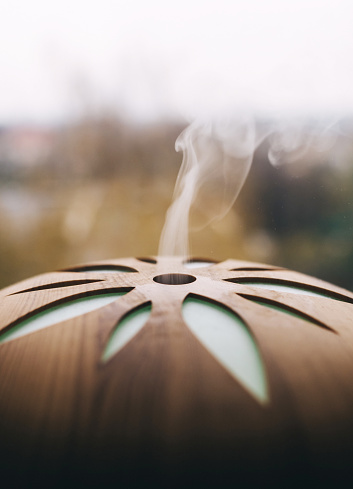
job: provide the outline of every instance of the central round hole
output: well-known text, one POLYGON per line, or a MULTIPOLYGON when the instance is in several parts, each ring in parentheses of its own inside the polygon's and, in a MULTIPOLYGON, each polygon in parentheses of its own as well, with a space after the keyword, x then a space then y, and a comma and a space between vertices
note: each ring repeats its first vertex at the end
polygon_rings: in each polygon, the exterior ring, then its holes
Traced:
POLYGON ((193 282, 197 279, 193 276, 185 274, 172 273, 170 274, 165 274, 159 275, 153 278, 154 281, 161 284, 172 285, 179 285, 188 284, 193 282))

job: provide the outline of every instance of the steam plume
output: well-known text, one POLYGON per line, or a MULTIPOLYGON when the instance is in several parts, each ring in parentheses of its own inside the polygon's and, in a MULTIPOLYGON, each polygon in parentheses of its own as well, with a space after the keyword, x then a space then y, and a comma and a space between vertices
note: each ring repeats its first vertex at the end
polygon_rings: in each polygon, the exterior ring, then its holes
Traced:
POLYGON ((258 125, 251 117, 242 117, 228 122, 223 119, 203 121, 197 120, 187 127, 176 140, 176 151, 183 151, 183 159, 175 187, 172 204, 168 210, 159 245, 159 255, 174 256, 172 255, 188 256, 189 252, 188 237, 190 222, 198 228, 203 228, 212 221, 224 217, 235 201, 245 181, 250 169, 255 149, 269 135, 269 161, 275 166, 300 160, 308 151, 313 149, 317 152, 324 152, 334 145, 336 137, 335 131, 331 131, 338 120, 314 122, 300 120, 283 123, 273 122, 271 127, 258 125))
POLYGON ((222 218, 228 211, 237 197, 245 181, 251 166, 254 151, 261 138, 253 120, 248 117, 230 121, 219 120, 209 121, 196 121, 186 128, 176 140, 176 151, 183 151, 183 160, 176 184, 172 203, 167 213, 166 219, 160 240, 159 255, 176 255, 187 256, 189 251, 188 239, 189 223, 196 214, 198 218, 197 228, 202 228, 214 220, 222 218), (222 199, 214 199, 216 193, 221 192, 222 199))
POLYGON ((326 120, 317 120, 315 121, 295 119, 285 122, 280 122, 274 123, 269 140, 269 147, 268 158, 273 166, 279 166, 283 164, 289 164, 298 161, 310 151, 318 153, 322 153, 331 149, 336 142, 338 132, 336 127, 339 119, 333 117, 330 121, 326 120))

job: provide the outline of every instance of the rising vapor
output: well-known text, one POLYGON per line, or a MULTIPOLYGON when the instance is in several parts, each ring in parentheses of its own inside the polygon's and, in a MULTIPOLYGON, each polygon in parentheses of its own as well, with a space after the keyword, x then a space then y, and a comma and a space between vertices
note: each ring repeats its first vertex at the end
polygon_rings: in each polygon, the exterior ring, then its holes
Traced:
POLYGON ((160 240, 159 255, 168 256, 178 255, 186 257, 189 253, 189 246, 188 242, 189 224, 197 210, 198 218, 197 227, 202 228, 214 220, 221 219, 228 212, 238 195, 245 181, 251 166, 254 151, 263 138, 251 117, 244 117, 229 121, 221 120, 195 121, 184 130, 176 140, 176 151, 183 151, 183 160, 176 184, 172 203, 167 213, 166 219, 160 240), (214 199, 215 194, 222 194, 222 199, 214 199))

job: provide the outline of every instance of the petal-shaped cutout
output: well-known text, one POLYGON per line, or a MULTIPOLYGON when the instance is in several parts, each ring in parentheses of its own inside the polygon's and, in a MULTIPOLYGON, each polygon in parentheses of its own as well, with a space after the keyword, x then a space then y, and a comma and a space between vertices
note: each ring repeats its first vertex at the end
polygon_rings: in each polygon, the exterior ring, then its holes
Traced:
POLYGON ((151 304, 150 302, 131 311, 122 318, 114 330, 107 344, 104 352, 102 356, 102 361, 106 362, 121 349, 140 331, 147 321, 151 312, 151 304))
POLYGON ((21 290, 10 295, 22 294, 22 293, 38 291, 43 290, 48 290, 56 288, 72 287, 73 286, 84 285, 103 281, 101 280, 89 280, 85 279, 87 280, 75 280, 58 282, 54 283, 50 283, 43 285, 32 287, 27 289, 21 290))
POLYGON ((266 271, 279 270, 279 268, 277 267, 241 267, 237 268, 234 268, 229 271, 238 271, 236 272, 245 271, 266 271))
POLYGON ((128 290, 123 291, 97 294, 78 298, 46 308, 37 313, 17 322, 11 327, 7 327, 0 335, 0 344, 20 337, 25 335, 42 329, 89 312, 107 305, 128 292, 128 290))
POLYGON ((206 268, 211 266, 215 264, 215 263, 216 262, 207 260, 199 259, 193 259, 186 261, 183 263, 184 267, 188 268, 189 269, 202 268, 206 268))
POLYGON ((279 279, 275 280, 261 279, 245 277, 230 279, 225 279, 225 281, 241 284, 253 287, 265 289, 278 292, 283 292, 295 294, 328 298, 349 303, 353 303, 353 299, 333 291, 310 285, 309 284, 299 283, 279 279))
POLYGON ((155 264, 157 263, 156 259, 148 257, 138 257, 137 260, 141 261, 146 263, 155 264))
POLYGON ((240 317, 225 307, 197 296, 188 296, 183 305, 183 315, 186 323, 193 333, 204 346, 227 370, 232 376, 236 378, 251 395, 262 404, 266 404, 269 400, 266 376, 264 367, 259 350, 249 330, 240 317))
POLYGON ((138 272, 137 270, 131 267, 120 265, 111 265, 108 264, 104 265, 90 265, 68 269, 67 269, 63 271, 80 272, 106 272, 127 273, 133 273, 138 272))
POLYGON ((336 333, 334 330, 322 322, 307 314, 301 311, 289 306, 273 300, 266 299, 260 298, 256 296, 252 296, 248 294, 237 294, 240 296, 251 301, 269 308, 276 311, 281 312, 300 319, 304 320, 321 327, 331 332, 336 333))

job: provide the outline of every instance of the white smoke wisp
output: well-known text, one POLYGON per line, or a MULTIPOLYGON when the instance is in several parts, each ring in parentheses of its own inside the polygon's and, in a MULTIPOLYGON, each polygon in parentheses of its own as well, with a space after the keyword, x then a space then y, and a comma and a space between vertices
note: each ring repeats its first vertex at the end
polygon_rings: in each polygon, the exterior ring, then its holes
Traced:
POLYGON ((166 218, 160 241, 159 250, 159 256, 189 256, 189 233, 190 221, 197 215, 197 228, 203 228, 212 221, 224 217, 234 203, 245 181, 251 166, 254 151, 265 135, 261 136, 252 118, 244 117, 233 121, 215 120, 203 122, 195 121, 184 130, 176 140, 176 151, 183 151, 183 159, 176 183, 172 203, 167 212, 166 218), (215 198, 216 194, 222 198, 215 198))
POLYGON ((300 161, 303 157, 307 157, 308 153, 313 152, 317 154, 327 152, 333 147, 336 142, 338 134, 337 124, 340 120, 337 118, 332 118, 321 120, 308 120, 294 119, 284 122, 278 123, 274 123, 269 135, 269 147, 268 158, 273 166, 280 166, 284 164, 289 164, 300 161))

